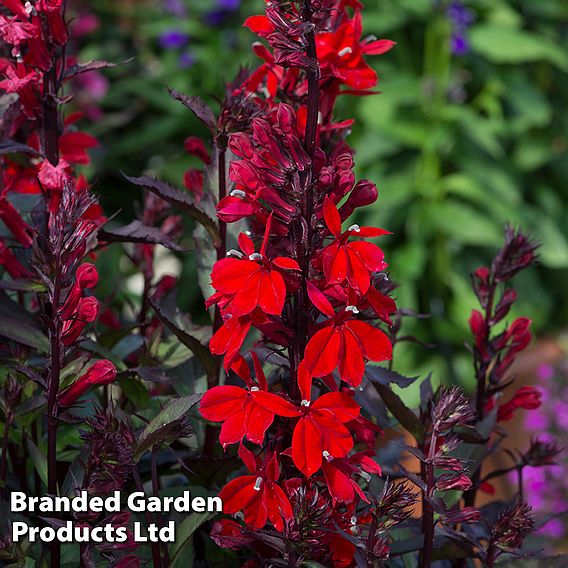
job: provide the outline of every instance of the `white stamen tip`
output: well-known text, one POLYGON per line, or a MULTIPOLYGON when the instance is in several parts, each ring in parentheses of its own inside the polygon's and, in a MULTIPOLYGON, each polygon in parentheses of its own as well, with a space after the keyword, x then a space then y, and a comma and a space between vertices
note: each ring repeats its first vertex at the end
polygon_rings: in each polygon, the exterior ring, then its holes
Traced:
POLYGON ((310 406, 310 402, 306 400, 302 400, 301 402, 301 406, 308 407, 310 406))
POLYGON ((242 259, 245 256, 239 251, 234 249, 230 249, 226 254, 227 257, 231 256, 235 256, 242 259))
POLYGON ((257 392, 261 389, 258 388, 260 387, 254 386, 250 388, 250 391, 253 392, 257 392))
POLYGON ((359 225, 357 224, 353 224, 355 225, 350 226, 348 230, 351 231, 358 233, 361 230, 359 225))
POLYGON ((250 237, 252 235, 251 231, 247 230, 243 232, 245 233, 244 234, 250 237))
POLYGON ((371 476, 367 473, 361 470, 360 475, 366 482, 369 482, 371 480, 371 476))
POLYGON ((263 258, 261 254, 259 253, 254 253, 248 256, 249 260, 253 261, 260 260, 263 258))
POLYGON ((354 314, 356 314, 360 313, 360 312, 356 306, 350 305, 345 308, 346 313, 348 310, 354 314))
POLYGON ((330 462, 334 459, 333 457, 329 452, 324 450, 322 453, 323 457, 327 460, 326 461, 330 462))
POLYGON ((351 516, 350 523, 352 525, 356 525, 357 523, 357 519, 354 515, 352 518, 351 516))
POLYGON ((235 189, 230 192, 230 196, 235 197, 242 198, 246 197, 246 193, 244 191, 235 189))
POLYGON ((350 47, 346 47, 344 48, 338 52, 338 56, 341 57, 353 53, 353 49, 350 47))
POLYGON ((261 486, 263 479, 262 481, 262 477, 257 477, 256 482, 255 480, 254 490, 256 491, 260 491, 261 486))

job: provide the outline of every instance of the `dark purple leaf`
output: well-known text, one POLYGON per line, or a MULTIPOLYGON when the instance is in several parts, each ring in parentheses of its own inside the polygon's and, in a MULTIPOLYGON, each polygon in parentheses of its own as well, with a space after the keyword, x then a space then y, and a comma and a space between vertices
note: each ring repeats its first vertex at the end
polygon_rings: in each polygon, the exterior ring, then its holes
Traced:
POLYGON ((188 250, 174 242, 158 228, 143 225, 138 219, 125 226, 114 229, 101 229, 98 234, 100 240, 110 242, 122 242, 152 244, 158 244, 177 252, 183 252, 188 250))
POLYGON ((113 68, 118 66, 127 64, 134 60, 131 58, 119 63, 115 63, 109 62, 102 60, 95 60, 82 64, 76 64, 69 67, 64 73, 63 78, 65 79, 73 77, 82 73, 109 68, 113 68))
POLYGON ((214 246, 218 246, 220 239, 219 229, 217 222, 198 206, 192 196, 165 182, 149 176, 131 177, 123 174, 128 181, 137 186, 145 188, 149 190, 162 199, 185 212, 197 221, 206 229, 213 240, 214 246))
POLYGON ((8 140, 0 142, 0 154, 25 153, 34 155, 39 156, 41 155, 38 151, 24 144, 18 143, 11 140, 8 140))
POLYGON ((367 377, 374 383, 379 383, 387 386, 393 383, 402 388, 406 388, 412 384, 417 380, 418 376, 412 377, 408 377, 401 375, 401 374, 381 366, 368 366, 365 372, 367 377))
POLYGON ((214 113, 200 97, 196 96, 189 96, 179 92, 177 90, 169 88, 168 90, 171 96, 183 104, 187 108, 192 111, 197 118, 203 123, 214 136, 217 134, 217 121, 214 113))

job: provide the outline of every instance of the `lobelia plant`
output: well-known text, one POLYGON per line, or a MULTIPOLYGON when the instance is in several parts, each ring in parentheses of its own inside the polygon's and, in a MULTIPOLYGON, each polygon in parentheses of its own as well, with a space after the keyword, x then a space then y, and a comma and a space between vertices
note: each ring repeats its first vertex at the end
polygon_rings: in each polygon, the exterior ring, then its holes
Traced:
MULTIPOLYGON (((156 496, 189 488, 205 495, 220 493, 225 516, 211 520, 207 536, 196 529, 214 515, 180 518, 178 542, 137 546, 129 532, 125 543, 82 544, 76 548, 82 566, 138 567, 146 560, 156 568, 186 565, 329 567, 492 566, 510 556, 528 554, 521 546, 536 525, 524 494, 523 471, 553 464, 561 451, 553 441, 534 438, 524 453, 509 452, 515 462, 502 469, 492 462, 507 434, 503 426, 520 409, 538 409, 542 395, 534 387, 521 387, 503 403, 503 392, 515 381, 510 368, 531 339, 529 319, 506 320, 517 297, 510 281, 535 261, 535 244, 523 233, 507 226, 504 245, 490 266, 475 270, 471 282, 480 306, 470 317, 476 390, 471 399, 457 387, 433 388, 429 377, 421 382, 418 412, 406 405, 404 390, 418 380, 393 371, 393 344, 417 338, 400 335, 403 315, 417 315, 396 306, 383 251, 372 239, 386 236, 389 231, 348 221, 355 210, 375 203, 379 192, 372 181, 355 179, 354 152, 346 140, 354 120, 337 120, 336 103, 341 96, 370 96, 379 79, 364 57, 385 54, 395 45, 388 40, 362 36, 362 4, 357 0, 267 1, 264 15, 250 17, 244 24, 262 39, 252 45, 262 62, 255 70, 242 70, 227 88, 217 116, 200 98, 170 90, 171 95, 195 114, 211 133, 213 149, 194 135, 185 139, 185 151, 203 162, 204 168, 187 170, 184 191, 148 175, 126 178, 145 191, 138 218, 125 227, 107 227, 99 205, 73 166, 88 162, 86 150, 97 142, 63 119, 64 82, 75 74, 108 66, 103 62, 68 65, 67 50, 70 35, 63 2, 2 0, 0 33, 9 50, 0 65, 7 106, 3 107, 0 215, 5 227, 1 241, 0 333, 7 339, 0 352, 7 371, 2 384, 0 407, 4 415, 0 469, 3 497, 16 488, 29 493, 71 495, 83 489, 98 497, 133 488, 156 496), (181 254, 182 219, 175 208, 191 216, 199 282, 212 316, 211 326, 199 326, 173 306, 177 278, 157 274, 157 244, 181 254), (98 283, 98 270, 87 259, 103 242, 107 251, 117 241, 143 283, 139 299, 117 313, 105 306, 97 334, 88 328, 98 317, 99 301, 89 293, 98 283), (478 492, 495 493, 494 481, 513 472, 517 475, 518 491, 508 500, 479 505, 478 492), (200 402, 193 420, 199 447, 184 444, 192 432, 187 413, 200 402), (405 436, 386 444, 380 436, 387 428, 405 436), (98 384, 105 387, 100 399, 92 392, 98 384)), ((131 526, 132 515, 125 509, 112 514, 78 513, 72 519, 83 527, 131 526)), ((0 558, 19 566, 46 555, 40 546, 27 548, 4 538, 0 543, 0 558)), ((61 549, 55 540, 49 546, 50 566, 61 565, 61 549)), ((164 526, 164 516, 148 512, 143 522, 164 526)), ((220 9, 233 10, 239 2, 219 2, 220 9)), ((61 517, 46 520, 57 527, 61 517)))

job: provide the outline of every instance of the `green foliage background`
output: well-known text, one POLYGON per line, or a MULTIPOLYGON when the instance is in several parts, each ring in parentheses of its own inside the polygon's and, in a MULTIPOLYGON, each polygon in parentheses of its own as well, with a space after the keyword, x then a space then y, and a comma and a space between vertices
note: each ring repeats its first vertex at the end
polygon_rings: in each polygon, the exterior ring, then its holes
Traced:
MULTIPOLYGON (((568 138, 568 5, 565 0, 473 0, 465 3, 476 16, 470 31, 471 51, 467 56, 453 57, 450 48, 451 27, 444 2, 432 0, 376 0, 365 2, 364 32, 397 41, 396 50, 369 61, 381 74, 380 96, 344 98, 340 116, 358 119, 350 141, 357 151, 358 174, 379 184, 380 202, 362 213, 360 220, 388 228, 395 235, 382 240, 396 282, 399 305, 433 315, 427 320, 407 320, 405 331, 437 346, 430 351, 411 343, 397 347, 395 367, 412 374, 434 370, 438 377, 467 384, 472 374, 470 359, 462 344, 468 339, 467 320, 475 300, 469 289, 468 273, 489 259, 500 243, 506 221, 526 228, 542 243, 540 265, 520 280, 518 312, 533 318, 538 335, 553 334, 565 325, 568 313, 568 227, 567 220, 568 138)), ((89 5, 101 19, 101 28, 81 45, 80 58, 119 61, 134 57, 131 63, 106 71, 111 87, 103 103, 104 117, 89 129, 102 140, 91 167, 106 213, 119 212, 119 219, 131 220, 139 193, 120 177, 120 169, 133 176, 147 171, 180 185, 185 169, 199 165, 183 152, 183 140, 188 134, 207 135, 189 113, 166 94, 166 85, 214 100, 241 65, 256 64, 249 47, 254 37, 240 25, 246 16, 262 11, 262 1, 247 0, 218 27, 208 26, 204 16, 214 4, 207 0, 185 0, 189 18, 181 20, 168 14, 159 0, 120 2, 96 0, 89 5), (188 33, 195 64, 187 70, 179 67, 180 51, 160 49, 159 36, 171 28, 188 33)), ((100 257, 102 293, 120 290, 116 300, 129 293, 124 284, 132 269, 118 258, 117 247, 100 257)), ((199 318, 202 303, 191 254, 183 257, 180 305, 199 318)))

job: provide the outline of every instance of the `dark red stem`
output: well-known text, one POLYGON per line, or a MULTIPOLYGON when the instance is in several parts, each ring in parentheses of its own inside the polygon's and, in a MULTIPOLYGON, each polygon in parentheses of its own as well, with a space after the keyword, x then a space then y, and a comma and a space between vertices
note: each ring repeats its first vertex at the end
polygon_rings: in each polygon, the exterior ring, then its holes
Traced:
MULTIPOLYGON (((307 291, 311 253, 311 246, 313 231, 312 223, 313 207, 313 173, 320 100, 319 69, 314 30, 306 35, 307 45, 306 54, 314 63, 314 69, 307 72, 308 88, 307 113, 307 119, 304 143, 304 148, 312 160, 312 169, 303 173, 301 177, 302 186, 301 207, 299 219, 293 223, 291 230, 292 244, 302 272, 302 281, 294 302, 296 337, 289 351, 291 382, 291 399, 298 401, 300 397, 297 378, 298 366, 303 356, 308 339, 309 317, 309 303, 307 291)), ((310 0, 305 0, 302 13, 302 19, 306 22, 312 22, 312 8, 310 0)))
POLYGON ((437 433, 434 428, 430 440, 430 445, 428 451, 428 461, 424 465, 423 469, 425 476, 426 489, 423 493, 423 517, 422 521, 423 525, 424 543, 420 564, 421 568, 430 568, 432 561, 435 528, 434 523, 434 510, 430 501, 433 497, 435 487, 434 468, 432 464, 432 460, 436 451, 437 441, 437 433))

